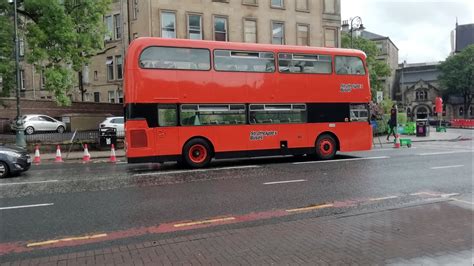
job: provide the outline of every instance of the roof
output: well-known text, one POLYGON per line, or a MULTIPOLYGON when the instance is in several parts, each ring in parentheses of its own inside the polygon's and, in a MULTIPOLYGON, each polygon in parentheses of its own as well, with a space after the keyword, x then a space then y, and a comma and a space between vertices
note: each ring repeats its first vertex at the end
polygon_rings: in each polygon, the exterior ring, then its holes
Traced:
POLYGON ((474 24, 466 24, 464 25, 458 25, 456 28, 456 45, 455 52, 460 52, 469 45, 474 44, 474 24))
POLYGON ((375 33, 370 32, 365 30, 363 30, 362 32, 361 30, 361 35, 359 35, 363 38, 371 40, 376 39, 380 39, 387 38, 386 36, 382 36, 375 33))
POLYGON ((362 38, 374 41, 379 40, 388 40, 398 51, 398 47, 393 43, 389 37, 380 35, 378 34, 367 31, 363 30, 365 31, 361 31, 361 33, 360 37, 362 37, 362 38))

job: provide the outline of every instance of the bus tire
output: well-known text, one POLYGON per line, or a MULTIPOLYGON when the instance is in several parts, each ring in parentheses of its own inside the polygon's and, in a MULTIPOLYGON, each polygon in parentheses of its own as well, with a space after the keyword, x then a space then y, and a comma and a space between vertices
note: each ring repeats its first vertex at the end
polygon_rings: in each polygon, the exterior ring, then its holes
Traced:
POLYGON ((183 150, 183 160, 188 167, 193 168, 202 168, 208 166, 211 160, 212 156, 212 151, 209 143, 205 140, 200 138, 192 139, 185 144, 183 150))
POLYGON ((332 136, 328 134, 323 134, 318 137, 318 138, 316 142, 316 151, 315 153, 317 158, 321 160, 328 160, 333 159, 337 151, 337 143, 333 136, 332 136))

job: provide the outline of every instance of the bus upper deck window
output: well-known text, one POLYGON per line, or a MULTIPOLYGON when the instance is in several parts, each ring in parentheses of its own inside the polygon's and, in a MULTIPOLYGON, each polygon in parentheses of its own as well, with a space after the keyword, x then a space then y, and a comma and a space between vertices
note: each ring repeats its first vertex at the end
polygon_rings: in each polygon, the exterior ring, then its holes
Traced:
POLYGON ((364 65, 362 61, 359 57, 349 56, 336 56, 335 62, 336 72, 337 74, 344 75, 366 75, 364 65))

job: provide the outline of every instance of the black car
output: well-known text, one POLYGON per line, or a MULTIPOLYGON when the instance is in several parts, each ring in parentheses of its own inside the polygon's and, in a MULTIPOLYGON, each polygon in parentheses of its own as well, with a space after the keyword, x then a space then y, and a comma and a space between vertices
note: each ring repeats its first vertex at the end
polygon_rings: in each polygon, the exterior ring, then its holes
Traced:
POLYGON ((24 149, 16 146, 8 146, 0 145, 0 178, 3 178, 12 175, 20 173, 26 171, 30 168, 31 164, 31 157, 28 152, 24 149))
MULTIPOLYGON (((439 120, 436 120, 431 118, 427 120, 429 121, 428 122, 430 126, 439 126, 439 120)), ((449 121, 441 120, 441 126, 446 127, 452 126, 451 125, 451 123, 449 121)))

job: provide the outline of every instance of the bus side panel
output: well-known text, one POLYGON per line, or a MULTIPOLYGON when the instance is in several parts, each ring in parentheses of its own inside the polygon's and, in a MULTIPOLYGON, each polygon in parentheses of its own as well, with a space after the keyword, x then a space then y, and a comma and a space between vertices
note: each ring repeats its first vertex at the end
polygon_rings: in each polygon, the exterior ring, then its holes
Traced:
POLYGON ((246 133, 247 125, 234 126, 224 125, 218 126, 210 126, 180 127, 180 143, 181 149, 188 140, 194 137, 200 136, 208 139, 211 143, 215 149, 215 152, 238 151, 243 151, 247 150, 248 144, 248 133, 246 133))
POLYGON ((127 120, 125 125, 126 131, 125 137, 126 143, 126 156, 129 158, 156 156, 155 136, 155 132, 153 128, 149 128, 147 124, 146 120, 127 120))
POLYGON ((321 133, 326 132, 330 132, 334 134, 338 138, 340 151, 344 152, 355 151, 370 150, 372 146, 372 129, 368 122, 341 122, 337 123, 328 123, 308 124, 307 126, 308 134, 307 145, 314 147, 317 138, 321 133))

